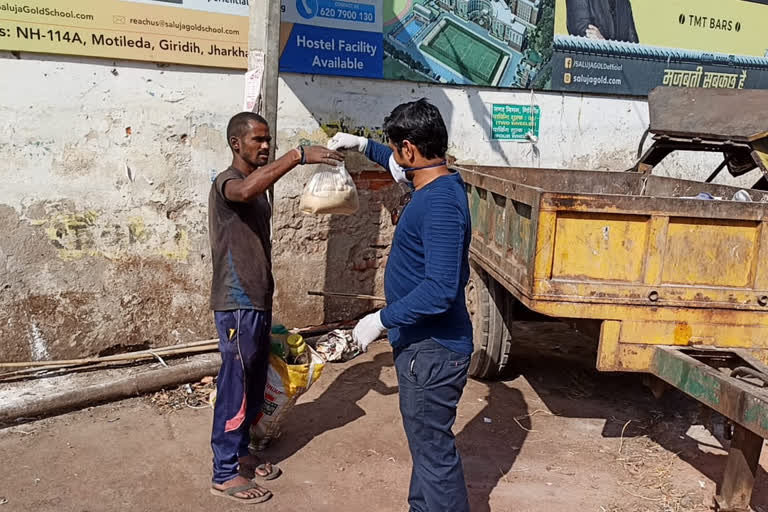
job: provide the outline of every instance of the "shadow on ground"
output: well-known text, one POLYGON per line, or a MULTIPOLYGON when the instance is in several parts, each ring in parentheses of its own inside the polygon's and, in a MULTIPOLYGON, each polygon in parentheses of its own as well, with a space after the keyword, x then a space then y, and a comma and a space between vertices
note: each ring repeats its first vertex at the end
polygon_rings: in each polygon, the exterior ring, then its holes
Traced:
POLYGON ((466 479, 470 497, 470 504, 472 512, 491 512, 490 495, 498 484, 513 468, 518 455, 527 435, 527 430, 531 430, 531 420, 528 416, 528 407, 521 392, 506 386, 502 383, 489 383, 485 407, 457 434, 457 445, 462 455, 466 479), (490 419, 492 423, 485 422, 490 419))
POLYGON ((398 390, 397 386, 389 386, 382 381, 380 376, 384 368, 393 366, 392 354, 388 351, 376 355, 373 360, 353 364, 338 375, 325 391, 315 400, 298 404, 290 413, 290 418, 301 418, 300 428, 295 428, 270 446, 266 452, 269 460, 278 463, 296 454, 317 436, 345 426, 364 416, 365 412, 357 403, 372 390, 384 396, 396 394, 398 390))
MULTIPOLYGON (((510 356, 511 366, 504 380, 510 381, 522 375, 554 415, 572 418, 596 418, 605 420, 602 436, 606 438, 629 439, 645 436, 719 485, 725 468, 729 441, 718 435, 717 440, 725 451, 716 449, 704 452, 701 448, 701 442, 688 434, 693 425, 703 425, 711 430, 710 413, 707 408, 677 390, 670 390, 657 400, 643 383, 644 374, 616 373, 602 373, 595 369, 597 346, 595 341, 558 322, 519 322, 516 339, 510 356)), ((752 507, 768 508, 768 473, 760 466, 754 489, 752 507)))
MULTIPOLYGON (((521 322, 511 358, 512 370, 500 382, 483 382, 486 389, 482 407, 468 422, 457 428, 457 445, 462 455, 472 510, 476 512, 490 512, 492 492, 515 473, 529 470, 514 466, 530 432, 534 430, 532 418, 543 409, 531 410, 533 406, 524 397, 525 387, 529 385, 546 408, 555 416, 603 420, 602 437, 628 443, 645 438, 661 447, 656 449, 665 460, 677 457, 714 482, 721 481, 727 458, 722 449, 702 450, 702 442, 689 435, 690 426, 706 423, 701 406, 677 391, 670 391, 659 401, 643 386, 643 375, 601 373, 594 369, 596 347, 593 342, 560 323, 521 322)), ((313 401, 300 404, 291 413, 291 418, 302 418, 302 422, 265 452, 271 461, 280 462, 298 453, 316 437, 354 422, 367 414, 358 403, 371 391, 385 396, 396 394, 397 390, 392 376, 382 380, 384 370, 393 366, 391 351, 376 354, 372 360, 352 364, 341 372, 323 393, 313 401)), ((751 504, 759 510, 768 508, 768 476, 761 467, 751 504)), ((616 468, 622 467, 621 456, 615 455, 616 468)), ((719 437, 718 442, 727 450, 729 442, 719 437)), ((478 410, 465 402, 465 409, 478 410)))

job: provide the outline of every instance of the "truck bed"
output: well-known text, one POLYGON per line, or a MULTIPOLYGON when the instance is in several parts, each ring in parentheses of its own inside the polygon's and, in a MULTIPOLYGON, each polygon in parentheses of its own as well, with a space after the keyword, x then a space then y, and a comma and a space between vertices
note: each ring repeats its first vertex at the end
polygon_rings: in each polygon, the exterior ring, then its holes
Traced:
POLYGON ((768 264, 759 264, 768 261, 768 206, 761 191, 748 190, 754 202, 731 201, 738 188, 633 173, 476 166, 458 167, 466 183, 473 224, 472 260, 530 309, 553 317, 603 320, 599 368, 646 371, 651 351, 642 352, 643 345, 701 345, 750 348, 764 361, 768 340, 768 264), (688 199, 703 192, 729 200, 688 199))

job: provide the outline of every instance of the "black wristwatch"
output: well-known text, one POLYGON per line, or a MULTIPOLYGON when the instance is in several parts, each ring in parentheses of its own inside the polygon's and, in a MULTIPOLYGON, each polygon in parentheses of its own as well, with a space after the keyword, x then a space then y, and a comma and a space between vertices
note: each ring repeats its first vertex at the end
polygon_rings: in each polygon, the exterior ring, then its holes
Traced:
POLYGON ((301 154, 300 165, 302 165, 306 164, 306 161, 304 147, 303 145, 299 145, 298 148, 301 154))

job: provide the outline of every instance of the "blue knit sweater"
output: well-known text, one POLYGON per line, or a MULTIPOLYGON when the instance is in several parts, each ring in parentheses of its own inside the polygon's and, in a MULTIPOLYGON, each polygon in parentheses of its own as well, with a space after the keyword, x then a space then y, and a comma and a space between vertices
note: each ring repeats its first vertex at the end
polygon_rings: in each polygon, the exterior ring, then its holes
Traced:
MULTIPOLYGON (((473 349, 471 321, 465 305, 465 288, 469 275, 468 251, 471 237, 471 222, 464 183, 459 173, 440 177, 413 193, 412 199, 404 209, 396 228, 385 274, 385 292, 388 306, 381 311, 381 321, 389 331, 389 340, 394 348, 402 348, 412 343, 431 338, 450 350, 470 355, 473 349)), ((365 156, 387 169, 392 151, 389 147, 369 140, 365 156)))

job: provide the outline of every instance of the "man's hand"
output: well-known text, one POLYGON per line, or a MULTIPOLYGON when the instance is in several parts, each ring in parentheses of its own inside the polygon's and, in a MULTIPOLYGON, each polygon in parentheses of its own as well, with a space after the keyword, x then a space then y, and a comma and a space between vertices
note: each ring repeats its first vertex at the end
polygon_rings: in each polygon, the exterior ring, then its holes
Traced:
POLYGON ((358 322, 353 331, 353 339, 360 347, 363 352, 367 351, 368 346, 374 341, 380 338, 386 329, 380 319, 380 311, 375 312, 366 316, 358 322))
POLYGON ((344 156, 337 151, 329 149, 322 146, 317 145, 313 146, 303 146, 305 164, 326 164, 331 166, 335 166, 344 160, 344 156))
POLYGON ((591 39, 604 40, 605 38, 601 33, 599 29, 595 26, 590 24, 586 30, 585 36, 591 39))
POLYGON ((368 138, 353 135, 341 132, 334 135, 329 141, 327 145, 328 148, 334 150, 353 150, 364 153, 368 143, 368 138))

